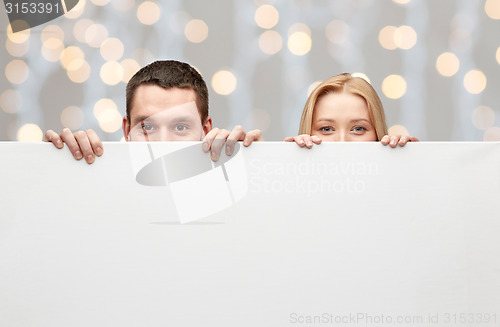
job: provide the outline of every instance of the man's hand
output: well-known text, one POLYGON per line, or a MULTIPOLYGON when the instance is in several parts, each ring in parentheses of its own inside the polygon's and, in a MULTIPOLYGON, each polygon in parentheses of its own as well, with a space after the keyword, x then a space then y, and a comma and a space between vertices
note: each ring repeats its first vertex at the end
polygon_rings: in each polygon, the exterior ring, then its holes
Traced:
POLYGON ((294 142, 301 147, 307 146, 305 147, 309 148, 312 148, 314 143, 315 144, 319 145, 322 141, 319 137, 315 136, 311 136, 307 134, 303 134, 301 135, 290 137, 284 138, 284 142, 294 142))
POLYGON ((233 154, 236 142, 243 141, 243 146, 249 146, 255 141, 262 141, 262 134, 260 130, 256 129, 246 133, 243 128, 244 127, 237 125, 231 132, 227 130, 215 128, 204 136, 202 148, 204 152, 210 151, 212 160, 216 161, 220 158, 220 154, 224 145, 225 145, 225 153, 229 156, 233 154))
POLYGON ((103 145, 96 133, 92 130, 72 132, 68 128, 64 128, 60 135, 52 130, 48 130, 45 134, 45 142, 52 142, 58 149, 62 149, 65 142, 76 160, 81 160, 83 157, 88 164, 92 164, 95 160, 95 155, 100 156, 103 154, 103 145))
POLYGON ((380 142, 384 145, 389 145, 393 148, 395 148, 398 144, 402 147, 408 142, 417 142, 421 141, 417 138, 412 136, 402 135, 396 135, 388 136, 390 135, 385 135, 381 140, 380 142))

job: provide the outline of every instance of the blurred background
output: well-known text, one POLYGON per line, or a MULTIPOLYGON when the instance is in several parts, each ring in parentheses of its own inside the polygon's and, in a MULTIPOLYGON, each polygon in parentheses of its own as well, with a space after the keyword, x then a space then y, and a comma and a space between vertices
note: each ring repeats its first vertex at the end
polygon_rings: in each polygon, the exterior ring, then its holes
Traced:
POLYGON ((12 33, 5 9, 0 11, 0 141, 40 141, 48 128, 59 132, 65 127, 75 130, 93 128, 104 141, 122 141, 121 121, 125 111, 125 87, 128 80, 139 68, 157 59, 175 59, 188 62, 199 70, 206 80, 210 94, 210 112, 215 126, 229 129, 240 123, 246 130, 260 128, 266 141, 280 141, 285 137, 297 134, 301 113, 309 92, 322 80, 343 72, 354 73, 370 81, 384 104, 388 123, 393 133, 407 132, 425 141, 500 141, 500 0, 221 0, 211 1, 189 0, 80 0, 77 6, 68 13, 50 22, 22 32, 12 33))

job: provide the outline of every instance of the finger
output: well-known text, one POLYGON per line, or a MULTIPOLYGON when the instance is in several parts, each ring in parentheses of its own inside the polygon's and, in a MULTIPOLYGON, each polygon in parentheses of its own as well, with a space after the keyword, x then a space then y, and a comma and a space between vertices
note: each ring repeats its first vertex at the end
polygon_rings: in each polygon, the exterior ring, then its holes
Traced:
POLYGON ((255 129, 257 130, 253 130, 247 133, 243 142, 244 147, 245 146, 248 146, 252 144, 255 141, 262 141, 262 134, 261 130, 255 129))
POLYGON ((417 137, 411 136, 409 138, 410 143, 411 142, 420 142, 420 141, 417 137))
POLYGON ((381 140, 381 143, 384 145, 388 145, 390 141, 390 139, 389 135, 385 135, 381 140))
POLYGON ((211 157, 213 161, 217 161, 220 157, 221 152, 226 140, 230 133, 228 130, 223 129, 219 129, 217 135, 213 141, 210 147, 211 157))
POLYGON ((318 145, 322 142, 322 138, 321 140, 320 138, 316 136, 312 136, 311 139, 314 144, 318 144, 318 145))
POLYGON ((70 150, 70 151, 75 159, 78 160, 82 159, 83 156, 79 145, 73 133, 67 128, 66 128, 61 132, 60 136, 63 142, 67 145, 70 150))
POLYGON ((60 137, 57 133, 52 130, 47 130, 45 136, 45 141, 53 143, 58 149, 60 149, 64 147, 64 143, 62 141, 60 137))
POLYGON ((306 143, 306 147, 308 148, 312 148, 313 147, 313 143, 310 135, 306 135, 305 137, 304 135, 304 139, 306 143))
POLYGON ((237 141, 241 141, 245 139, 246 135, 246 134, 242 126, 238 125, 238 126, 234 127, 232 131, 230 133, 227 138, 225 149, 225 153, 229 156, 233 154, 234 152, 235 145, 237 141))
POLYGON ((74 133, 75 138, 82 152, 86 162, 89 164, 93 163, 95 159, 94 153, 88 137, 86 132, 81 131, 77 131, 79 132, 74 133))
POLYGON ((401 137, 398 143, 402 148, 409 140, 409 137, 405 135, 401 136, 401 137))
POLYGON ((218 128, 214 128, 208 133, 207 133, 203 139, 202 149, 204 152, 208 152, 211 148, 212 143, 216 136, 219 131, 219 129, 218 128))
POLYGON ((287 142, 294 142, 294 137, 287 137, 282 141, 287 142))
POLYGON ((391 136, 390 139, 390 145, 393 149, 394 148, 396 147, 400 137, 398 136, 391 136))
POLYGON ((90 129, 86 131, 87 136, 89 140, 94 153, 98 156, 101 156, 103 153, 103 145, 101 141, 95 131, 91 129, 90 129))
POLYGON ((295 142, 301 147, 303 147, 307 144, 306 143, 304 139, 304 136, 303 135, 299 135, 294 138, 295 142))

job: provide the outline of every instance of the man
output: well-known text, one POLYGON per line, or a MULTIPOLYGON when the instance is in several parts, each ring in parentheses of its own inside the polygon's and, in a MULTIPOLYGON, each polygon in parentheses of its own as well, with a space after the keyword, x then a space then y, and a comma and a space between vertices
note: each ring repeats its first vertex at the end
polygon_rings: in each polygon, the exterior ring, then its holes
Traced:
MULTIPOLYGON (((186 63, 172 60, 154 62, 140 69, 129 81, 126 88, 126 115, 123 119, 122 128, 126 141, 203 141, 202 148, 205 152, 210 151, 212 160, 218 161, 223 145, 227 155, 232 155, 235 142, 242 141, 244 146, 248 146, 254 141, 262 141, 261 130, 254 130, 246 133, 241 126, 237 126, 231 131, 216 128, 212 129, 212 120, 208 112, 209 103, 207 86, 202 77, 193 67, 186 63)), ((99 156, 103 155, 103 145, 96 133, 92 130, 73 132, 66 128, 59 134, 51 130, 46 131, 45 141, 53 143, 57 148, 62 149, 65 142, 76 160, 84 158, 89 165, 95 161, 95 155, 99 156)))

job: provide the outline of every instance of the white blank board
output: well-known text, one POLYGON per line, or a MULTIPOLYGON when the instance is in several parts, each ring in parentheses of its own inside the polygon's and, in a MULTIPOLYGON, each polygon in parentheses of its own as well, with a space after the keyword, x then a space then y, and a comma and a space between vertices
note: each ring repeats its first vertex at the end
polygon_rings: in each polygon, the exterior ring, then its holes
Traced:
POLYGON ((29 143, 0 143, 0 326, 83 326, 360 326, 499 326, 500 318, 500 143, 413 143, 394 149, 375 143, 330 143, 303 150, 294 144, 260 143, 243 148, 223 165, 192 177, 188 176, 194 165, 212 165, 209 158, 196 143, 105 143, 105 154, 91 165, 73 160, 67 148, 58 151, 51 144, 29 143), (137 173, 153 161, 190 146, 197 146, 201 152, 186 156, 178 168, 162 167, 170 177, 182 169, 183 180, 163 186, 140 185, 136 180, 137 173), (204 208, 211 208, 203 218, 204 208))

